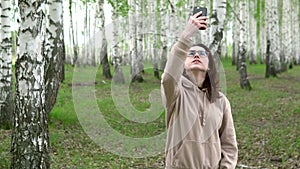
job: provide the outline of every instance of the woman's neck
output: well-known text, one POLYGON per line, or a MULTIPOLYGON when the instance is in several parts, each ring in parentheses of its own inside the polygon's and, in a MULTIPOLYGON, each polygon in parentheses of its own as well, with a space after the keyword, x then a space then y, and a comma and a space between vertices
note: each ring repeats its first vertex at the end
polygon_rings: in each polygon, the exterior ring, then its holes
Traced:
POLYGON ((197 70, 198 71, 192 71, 194 70, 191 71, 194 78, 195 82, 198 87, 202 87, 203 85, 204 79, 205 81, 206 72, 197 70))

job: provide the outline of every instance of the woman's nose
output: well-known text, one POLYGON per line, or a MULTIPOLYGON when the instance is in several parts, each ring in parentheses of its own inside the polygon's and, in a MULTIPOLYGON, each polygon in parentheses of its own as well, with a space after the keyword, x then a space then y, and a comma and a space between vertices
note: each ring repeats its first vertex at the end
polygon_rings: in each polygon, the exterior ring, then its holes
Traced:
POLYGON ((195 53, 194 58, 200 58, 200 56, 197 51, 196 54, 195 53))

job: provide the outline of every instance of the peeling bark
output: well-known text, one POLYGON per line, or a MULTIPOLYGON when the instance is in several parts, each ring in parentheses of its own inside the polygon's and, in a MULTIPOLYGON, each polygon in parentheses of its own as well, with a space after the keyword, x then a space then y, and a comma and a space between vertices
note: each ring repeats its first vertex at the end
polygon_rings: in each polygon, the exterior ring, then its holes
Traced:
POLYGON ((48 0, 49 8, 49 13, 47 22, 46 35, 47 38, 45 51, 47 55, 46 59, 45 70, 46 75, 45 79, 46 83, 46 113, 50 113, 56 102, 57 97, 60 84, 63 78, 64 73, 63 67, 64 63, 63 58, 63 36, 62 13, 62 0, 48 0))
POLYGON ((102 66, 102 68, 103 74, 106 79, 111 79, 112 77, 108 60, 107 47, 107 40, 105 36, 105 19, 103 7, 104 3, 104 0, 98 0, 98 5, 97 14, 96 18, 100 20, 100 27, 99 25, 100 30, 100 34, 101 34, 100 38, 102 38, 100 57, 100 62, 102 66))
POLYGON ((48 129, 48 115, 45 108, 46 97, 45 96, 45 57, 44 53, 45 23, 45 9, 44 9, 46 1, 44 0, 28 1, 19 1, 19 5, 21 20, 19 31, 19 41, 20 47, 16 62, 16 109, 15 109, 11 148, 12 158, 11 168, 50 168, 49 142, 48 129))
POLYGON ((245 14, 246 15, 245 11, 246 3, 245 5, 246 1, 244 0, 240 1, 239 0, 240 10, 239 8, 240 14, 240 18, 242 21, 240 25, 240 29, 239 46, 238 63, 238 67, 240 78, 240 85, 242 89, 250 90, 252 89, 249 81, 247 73, 246 56, 246 38, 245 36, 246 32, 245 28, 246 22, 245 14))
POLYGON ((1 3, 1 23, 0 38, 1 36, 0 43, 1 43, 0 48, 0 54, 1 52, 0 61, 0 128, 7 129, 8 129, 12 127, 12 117, 14 109, 13 97, 12 86, 12 39, 10 30, 10 26, 11 14, 10 16, 11 8, 11 1, 9 0, 2 0, 1 3))
POLYGON ((121 65, 122 61, 119 50, 120 50, 119 43, 119 36, 118 32, 119 26, 118 17, 116 9, 115 8, 112 12, 113 24, 113 45, 114 43, 112 54, 112 59, 114 67, 114 73, 113 80, 115 83, 119 83, 124 84, 125 82, 125 81, 121 65))

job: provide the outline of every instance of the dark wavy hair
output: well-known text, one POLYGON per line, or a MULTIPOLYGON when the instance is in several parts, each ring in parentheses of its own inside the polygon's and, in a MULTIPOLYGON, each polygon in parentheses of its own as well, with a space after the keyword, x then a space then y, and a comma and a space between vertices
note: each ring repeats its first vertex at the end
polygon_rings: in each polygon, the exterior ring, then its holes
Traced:
MULTIPOLYGON (((204 48, 207 53, 209 62, 208 64, 208 68, 205 79, 202 86, 201 90, 207 90, 207 96, 210 102, 214 102, 219 95, 219 77, 217 71, 215 62, 211 52, 209 48, 203 44, 199 43, 201 44, 195 44, 191 46, 198 46, 204 48)), ((186 74, 185 72, 184 70, 184 74, 186 74)))

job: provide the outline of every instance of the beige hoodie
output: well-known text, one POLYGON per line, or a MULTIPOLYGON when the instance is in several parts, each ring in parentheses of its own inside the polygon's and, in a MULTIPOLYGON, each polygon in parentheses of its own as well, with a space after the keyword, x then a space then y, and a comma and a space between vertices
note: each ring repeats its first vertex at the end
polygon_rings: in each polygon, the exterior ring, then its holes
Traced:
POLYGON ((219 168, 234 169, 237 163, 238 151, 234 126, 229 102, 225 95, 221 93, 214 103, 211 103, 206 96, 206 92, 199 89, 193 82, 182 75, 184 68, 184 63, 188 51, 192 45, 190 40, 181 37, 172 49, 162 78, 162 98, 166 111, 167 134, 166 153, 166 169, 217 169, 219 168))

